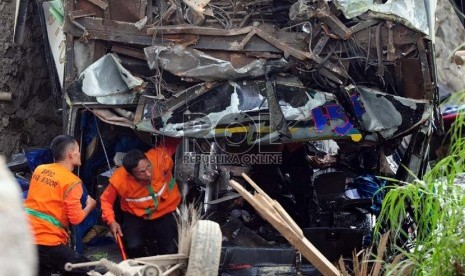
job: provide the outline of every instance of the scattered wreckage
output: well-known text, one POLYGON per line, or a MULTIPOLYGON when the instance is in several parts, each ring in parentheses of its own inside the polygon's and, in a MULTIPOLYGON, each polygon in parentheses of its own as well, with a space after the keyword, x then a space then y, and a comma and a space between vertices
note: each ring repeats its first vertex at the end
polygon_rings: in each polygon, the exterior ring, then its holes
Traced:
POLYGON ((79 173, 90 193, 97 197, 105 186, 112 168, 118 164, 119 153, 145 145, 162 145, 165 137, 183 138, 183 142, 175 156, 175 174, 186 201, 200 202, 204 218, 219 222, 224 238, 220 273, 265 273, 271 267, 290 273, 315 271, 283 238, 234 192, 229 183, 232 178, 242 182, 239 176, 248 172, 262 189, 279 202, 303 230, 304 235, 331 261, 370 243, 371 228, 383 196, 376 192, 384 183, 376 176, 385 175, 404 181, 423 174, 426 168, 429 137, 439 121, 433 42, 435 1, 411 0, 376 1, 272 0, 249 1, 229 0, 134 0, 109 2, 98 0, 55 0, 41 3, 41 14, 55 95, 64 102, 63 114, 67 133, 80 138, 84 161, 79 173))
POLYGON ((78 268, 95 267, 87 274, 91 276, 151 276, 174 275, 181 275, 179 272, 185 272, 182 275, 191 276, 201 275, 214 276, 218 274, 218 268, 220 259, 222 238, 221 231, 217 223, 205 220, 195 220, 183 219, 180 223, 184 229, 189 229, 190 235, 181 235, 179 250, 179 254, 162 255, 130 259, 124 259, 119 264, 105 258, 103 258, 97 261, 73 264, 68 262, 65 266, 65 271, 72 271, 78 268), (97 267, 104 267, 106 272, 103 275, 94 268, 97 267))

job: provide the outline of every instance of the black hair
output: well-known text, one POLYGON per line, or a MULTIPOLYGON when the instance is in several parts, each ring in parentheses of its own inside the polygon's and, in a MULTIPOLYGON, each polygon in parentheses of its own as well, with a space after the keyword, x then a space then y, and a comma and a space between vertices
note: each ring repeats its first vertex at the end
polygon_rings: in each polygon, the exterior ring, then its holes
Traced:
POLYGON ((122 160, 122 164, 128 173, 132 174, 132 170, 137 167, 140 160, 147 159, 146 155, 140 150, 136 149, 134 149, 125 154, 122 160))
POLYGON ((70 147, 69 146, 74 144, 77 142, 74 137, 67 135, 59 135, 53 139, 50 146, 53 157, 55 161, 61 161, 65 159, 66 150, 70 147))

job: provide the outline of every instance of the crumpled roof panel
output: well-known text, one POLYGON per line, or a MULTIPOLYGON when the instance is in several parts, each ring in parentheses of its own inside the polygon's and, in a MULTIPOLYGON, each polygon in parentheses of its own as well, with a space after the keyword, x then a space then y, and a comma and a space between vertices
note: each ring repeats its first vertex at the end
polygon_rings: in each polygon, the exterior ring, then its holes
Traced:
POLYGON ((436 81, 433 58, 433 45, 428 35, 432 29, 435 1, 419 0, 391 0, 381 4, 371 0, 339 1, 314 0, 246 1, 209 0, 203 1, 152 1, 130 0, 119 3, 81 0, 67 0, 63 29, 74 39, 68 42, 66 68, 79 68, 79 74, 74 70, 67 70, 65 90, 70 105, 92 105, 96 108, 132 107, 134 122, 128 125, 141 131, 178 137, 214 137, 242 136, 245 129, 249 134, 248 141, 296 141, 326 139, 349 139, 355 141, 379 141, 404 135, 431 118, 437 99, 436 81), (224 128, 230 124, 234 126, 234 134, 224 128), (239 122, 248 126, 235 126, 239 122), (253 121, 256 129, 250 130, 253 121), (80 60, 86 60, 87 68, 80 60))

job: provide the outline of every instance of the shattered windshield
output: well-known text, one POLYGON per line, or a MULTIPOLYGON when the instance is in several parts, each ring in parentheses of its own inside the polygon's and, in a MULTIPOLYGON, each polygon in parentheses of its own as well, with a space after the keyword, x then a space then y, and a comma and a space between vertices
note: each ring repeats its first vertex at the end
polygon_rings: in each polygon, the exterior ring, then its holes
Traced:
MULTIPOLYGON (((194 137, 248 136, 248 141, 267 141, 271 142, 334 139, 346 139, 354 141, 388 139, 407 134, 431 117, 435 98, 434 67, 432 63, 431 18, 434 3, 419 1, 390 1, 383 4, 366 1, 130 1, 108 5, 102 1, 84 1, 69 2, 66 8, 69 16, 64 17, 63 29, 73 40, 68 42, 66 67, 74 69, 67 71, 65 90, 68 101, 74 104, 85 103, 100 107, 107 105, 138 105, 134 123, 129 125, 141 131, 177 137, 194 137), (230 124, 244 126, 231 132, 225 129, 230 124)), ((64 11, 51 6, 52 16, 64 11)))

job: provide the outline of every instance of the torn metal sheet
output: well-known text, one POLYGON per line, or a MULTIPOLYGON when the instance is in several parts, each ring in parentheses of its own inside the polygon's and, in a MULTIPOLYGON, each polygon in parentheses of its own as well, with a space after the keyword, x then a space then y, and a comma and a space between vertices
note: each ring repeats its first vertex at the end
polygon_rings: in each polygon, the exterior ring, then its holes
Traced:
MULTIPOLYGON (((291 79, 279 79, 274 83, 277 99, 291 134, 290 141, 332 139, 347 139, 355 141, 361 141, 363 134, 379 133, 385 140, 407 132, 426 120, 431 115, 431 107, 428 101, 415 100, 389 95, 369 88, 360 88, 356 91, 351 87, 347 88, 356 118, 361 124, 361 129, 357 129, 348 117, 348 113, 333 94, 304 88, 299 82, 291 79)), ((216 85, 206 92, 182 105, 172 109, 169 102, 152 101, 146 105, 144 115, 141 122, 137 124, 137 129, 177 137, 182 136, 200 138, 229 137, 228 139, 241 137, 250 144, 258 142, 263 144, 282 141, 278 131, 271 128, 272 122, 266 92, 266 83, 262 81, 246 81, 239 83, 229 81, 216 85)), ((375 135, 369 139, 376 139, 375 135)))
POLYGON ((401 135, 427 120, 431 117, 433 105, 427 100, 417 100, 395 96, 377 91, 371 88, 358 86, 357 90, 363 103, 364 112, 360 119, 361 125, 365 131, 378 133, 386 139, 395 137, 401 135))
POLYGON ((371 11, 370 15, 374 17, 381 18, 398 22, 415 29, 427 35, 430 35, 431 30, 434 30, 434 21, 430 21, 436 5, 436 0, 393 0, 382 3, 372 0, 335 0, 334 3, 344 13, 345 17, 351 19, 368 11, 371 11))
POLYGON ((143 84, 143 80, 133 75, 121 65, 115 54, 107 54, 88 67, 81 73, 80 78, 82 81, 82 90, 86 95, 96 97, 97 102, 104 104, 123 104, 132 103, 136 95, 136 93, 130 91, 130 90, 143 84))
POLYGON ((150 69, 160 67, 177 76, 194 78, 205 81, 230 80, 247 77, 252 78, 262 76, 272 69, 281 68, 285 68, 288 64, 286 60, 282 59, 271 64, 264 59, 258 59, 253 61, 246 65, 236 69, 230 61, 219 59, 197 50, 183 47, 178 45, 173 47, 157 46, 148 47, 144 49, 150 69))

